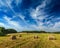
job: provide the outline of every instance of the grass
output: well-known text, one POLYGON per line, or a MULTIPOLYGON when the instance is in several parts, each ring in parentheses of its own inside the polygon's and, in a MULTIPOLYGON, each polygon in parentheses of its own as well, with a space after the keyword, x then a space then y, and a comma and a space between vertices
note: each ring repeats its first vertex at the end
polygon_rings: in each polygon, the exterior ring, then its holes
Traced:
POLYGON ((41 33, 27 33, 29 34, 25 33, 17 33, 13 34, 9 34, 6 36, 0 36, 0 48, 60 48, 60 34, 55 34, 41 33), (57 39, 55 40, 49 40, 50 35, 51 36, 53 36, 57 39), (16 40, 12 40, 11 37, 12 36, 14 35, 18 38, 16 40), (38 36, 39 38, 38 39, 34 39, 34 36, 38 36), (22 37, 18 37, 21 35, 22 35, 22 37))

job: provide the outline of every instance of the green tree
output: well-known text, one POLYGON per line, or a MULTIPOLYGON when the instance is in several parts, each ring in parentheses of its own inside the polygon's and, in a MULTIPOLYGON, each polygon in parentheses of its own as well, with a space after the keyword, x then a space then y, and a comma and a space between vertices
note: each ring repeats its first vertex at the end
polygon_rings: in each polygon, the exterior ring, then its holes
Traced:
POLYGON ((5 29, 4 27, 0 27, 0 36, 1 36, 11 33, 16 33, 18 32, 14 29, 5 29))
POLYGON ((6 29, 4 27, 0 27, 0 36, 1 36, 5 35, 4 30, 6 29))
POLYGON ((7 34, 12 33, 16 33, 18 32, 14 29, 6 29, 5 32, 7 34))

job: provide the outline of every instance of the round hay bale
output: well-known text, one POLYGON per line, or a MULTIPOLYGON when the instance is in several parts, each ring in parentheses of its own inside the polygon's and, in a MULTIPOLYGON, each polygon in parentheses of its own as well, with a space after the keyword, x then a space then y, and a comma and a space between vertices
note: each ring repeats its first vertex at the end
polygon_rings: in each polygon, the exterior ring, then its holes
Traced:
POLYGON ((18 36, 21 37, 22 37, 22 35, 18 36))
POLYGON ((16 40, 17 39, 15 35, 13 37, 12 35, 12 40, 16 40))
POLYGON ((38 36, 34 36, 34 39, 38 39, 39 37, 38 36))
POLYGON ((49 40, 55 40, 57 39, 53 36, 51 36, 50 35, 49 40))

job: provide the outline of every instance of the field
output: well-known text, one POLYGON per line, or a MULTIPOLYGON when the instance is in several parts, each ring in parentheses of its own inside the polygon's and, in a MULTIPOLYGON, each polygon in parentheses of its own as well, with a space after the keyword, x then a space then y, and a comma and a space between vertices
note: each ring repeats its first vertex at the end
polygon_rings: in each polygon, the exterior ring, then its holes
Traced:
POLYGON ((15 34, 9 34, 6 36, 0 36, 0 48, 60 48, 60 34, 55 34, 41 33, 17 33, 15 34), (16 36, 17 39, 13 40, 12 41, 12 36, 16 36), (51 38, 53 39, 48 39, 51 38), (37 38, 37 36, 38 36, 38 37, 37 38), (55 39, 54 40, 54 38, 55 38, 55 39))

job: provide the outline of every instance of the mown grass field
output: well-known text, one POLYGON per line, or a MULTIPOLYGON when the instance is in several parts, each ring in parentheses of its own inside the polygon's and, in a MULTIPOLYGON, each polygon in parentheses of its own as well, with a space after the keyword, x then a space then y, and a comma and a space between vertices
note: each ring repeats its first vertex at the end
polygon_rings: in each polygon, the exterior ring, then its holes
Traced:
POLYGON ((15 33, 17 34, 9 34, 6 36, 0 36, 0 48, 60 48, 60 34, 55 34, 41 33, 15 33), (49 40, 50 36, 55 36, 53 37, 57 39, 55 40, 49 40), (11 39, 13 35, 14 35, 18 38, 15 40, 13 40, 11 39), (34 36, 38 36, 39 37, 35 39, 34 36), (21 36, 21 37, 18 36, 22 35, 21 36))

